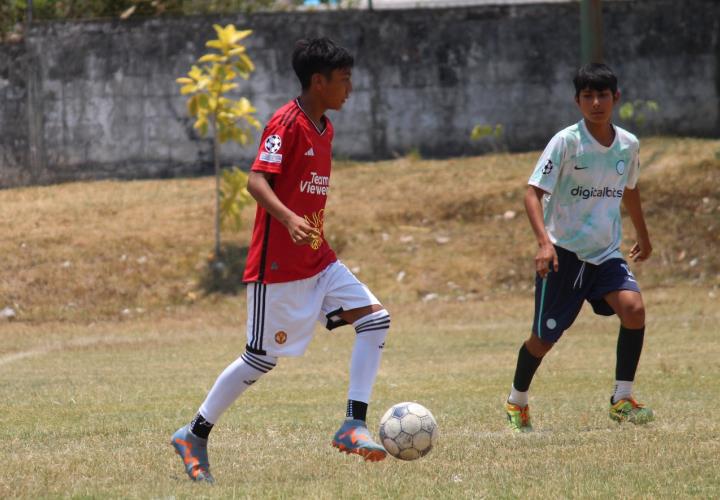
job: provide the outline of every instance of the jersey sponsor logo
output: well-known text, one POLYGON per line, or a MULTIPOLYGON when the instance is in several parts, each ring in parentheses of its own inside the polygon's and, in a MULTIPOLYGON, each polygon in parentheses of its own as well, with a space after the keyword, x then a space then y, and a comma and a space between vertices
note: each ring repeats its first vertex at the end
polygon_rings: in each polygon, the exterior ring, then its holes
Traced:
POLYGON ((625 163, 623 160, 619 160, 616 164, 616 170, 619 175, 622 175, 625 171, 625 163))
POLYGON ((277 331, 274 336, 276 343, 281 345, 285 343, 287 340, 287 336, 286 332, 282 331, 277 331))
POLYGON ((273 154, 278 152, 281 148, 282 141, 279 135, 273 134, 275 135, 268 136, 265 141, 264 146, 267 152, 273 154))
POLYGON ((265 152, 261 152, 259 156, 259 159, 268 163, 275 163, 279 164, 282 163, 282 159, 283 155, 281 154, 277 154, 265 152))
POLYGON ((570 191, 571 196, 580 197, 584 200, 591 198, 622 198, 623 194, 623 189, 616 189, 608 187, 601 188, 591 187, 586 187, 578 185, 570 191))
POLYGON ((549 174, 553 169, 554 165, 551 159, 548 159, 546 163, 542 169, 542 174, 545 175, 549 174))
POLYGON ((310 180, 300 181, 300 189, 301 193, 305 193, 323 196, 327 196, 329 188, 329 176, 321 176, 314 172, 310 172, 310 180))
POLYGON ((313 250, 318 250, 323 242, 324 213, 324 209, 317 212, 313 212, 310 216, 306 215, 304 217, 307 223, 313 227, 317 231, 312 235, 313 239, 310 245, 313 250))
POLYGON ((311 148, 307 150, 304 154, 304 156, 315 156, 313 148, 311 146, 311 148))

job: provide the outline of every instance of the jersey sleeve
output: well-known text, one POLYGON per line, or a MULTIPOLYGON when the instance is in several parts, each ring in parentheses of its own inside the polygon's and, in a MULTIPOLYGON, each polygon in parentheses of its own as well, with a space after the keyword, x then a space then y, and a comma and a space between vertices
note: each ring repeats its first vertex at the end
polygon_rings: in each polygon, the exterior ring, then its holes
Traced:
POLYGON ((557 133, 548 144, 537 162, 533 172, 528 181, 528 184, 539 188, 548 193, 552 193, 559 177, 561 167, 566 155, 566 144, 562 133, 557 133))
POLYGON ((292 150, 294 146, 296 133, 296 127, 289 127, 273 121, 271 121, 266 127, 261 137, 257 155, 251 167, 251 171, 265 172, 273 174, 280 174, 292 159, 292 150))
POLYGON ((639 150, 639 146, 634 149, 630 164, 630 168, 628 173, 628 177, 626 187, 630 189, 635 189, 639 178, 640 168, 639 150))

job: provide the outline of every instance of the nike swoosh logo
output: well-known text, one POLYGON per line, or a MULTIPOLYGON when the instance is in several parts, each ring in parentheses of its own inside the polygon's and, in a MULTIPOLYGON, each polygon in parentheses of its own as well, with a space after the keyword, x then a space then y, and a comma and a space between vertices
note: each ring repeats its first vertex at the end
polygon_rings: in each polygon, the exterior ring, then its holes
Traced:
POLYGON ((581 170, 589 168, 589 167, 585 166, 587 167, 581 167, 577 165, 575 165, 574 168, 576 170, 581 170))

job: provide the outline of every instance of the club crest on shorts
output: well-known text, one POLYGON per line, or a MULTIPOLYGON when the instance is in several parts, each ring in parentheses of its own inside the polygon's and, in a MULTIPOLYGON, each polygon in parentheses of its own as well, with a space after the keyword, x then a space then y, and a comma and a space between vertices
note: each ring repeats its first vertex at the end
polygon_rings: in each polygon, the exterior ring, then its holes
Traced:
POLYGON ((287 333, 281 330, 276 333, 274 337, 276 342, 276 343, 281 345, 285 343, 287 340, 287 333))

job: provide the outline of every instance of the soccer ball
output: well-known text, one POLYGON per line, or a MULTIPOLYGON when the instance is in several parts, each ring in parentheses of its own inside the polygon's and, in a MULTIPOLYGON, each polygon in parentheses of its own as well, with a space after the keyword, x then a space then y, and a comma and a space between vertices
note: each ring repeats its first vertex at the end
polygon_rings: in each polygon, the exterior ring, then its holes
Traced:
POLYGON ((393 456, 402 460, 415 460, 429 453, 437 441, 438 435, 437 423, 430 411, 420 404, 412 402, 403 402, 395 405, 388 409, 381 419, 379 433, 383 447, 393 456))

